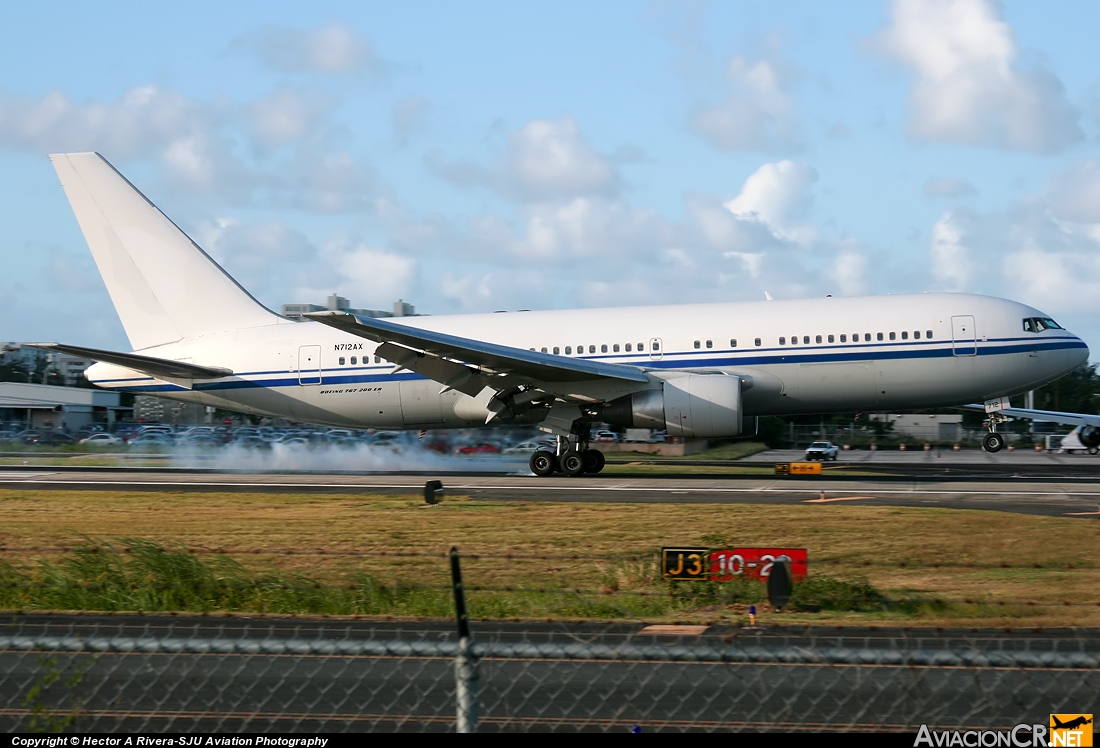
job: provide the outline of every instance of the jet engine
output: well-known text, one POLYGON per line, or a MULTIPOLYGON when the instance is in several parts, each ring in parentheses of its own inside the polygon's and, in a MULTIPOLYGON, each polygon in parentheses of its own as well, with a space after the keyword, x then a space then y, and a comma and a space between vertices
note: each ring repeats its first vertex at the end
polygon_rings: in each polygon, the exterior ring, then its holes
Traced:
POLYGON ((1082 426, 1079 432, 1079 439, 1083 446, 1089 449, 1100 447, 1100 427, 1092 426, 1082 426))
POLYGON ((720 374, 686 374, 663 381, 662 387, 642 391, 612 401, 598 411, 598 417, 609 423, 626 427, 664 429, 669 436, 696 437, 726 437, 739 435, 741 431, 742 402, 740 377, 720 374))

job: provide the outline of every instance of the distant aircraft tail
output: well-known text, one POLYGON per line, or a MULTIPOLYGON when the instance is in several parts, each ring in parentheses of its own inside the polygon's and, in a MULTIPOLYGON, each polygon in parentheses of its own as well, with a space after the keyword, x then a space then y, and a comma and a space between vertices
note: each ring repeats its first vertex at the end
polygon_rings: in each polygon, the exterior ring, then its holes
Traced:
POLYGON ((272 324, 282 319, 259 303, 98 153, 51 154, 51 159, 132 346, 135 351, 226 330, 272 324))

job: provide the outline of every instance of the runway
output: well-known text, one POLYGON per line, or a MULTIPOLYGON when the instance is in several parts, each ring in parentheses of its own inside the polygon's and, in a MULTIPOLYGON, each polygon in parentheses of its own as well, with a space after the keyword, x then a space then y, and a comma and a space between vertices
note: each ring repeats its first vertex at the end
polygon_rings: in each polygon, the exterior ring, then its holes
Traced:
POLYGON ((908 506, 990 510, 1094 520, 1100 518, 1100 481, 1076 476, 1023 477, 1008 473, 993 477, 963 476, 952 478, 896 475, 860 477, 831 476, 821 477, 700 476, 682 475, 666 477, 603 475, 575 478, 451 473, 393 474, 250 473, 159 469, 20 468, 0 467, 0 488, 38 491, 51 490, 148 491, 422 495, 426 480, 442 480, 445 498, 463 496, 482 501, 753 504, 824 506, 832 505, 908 506))

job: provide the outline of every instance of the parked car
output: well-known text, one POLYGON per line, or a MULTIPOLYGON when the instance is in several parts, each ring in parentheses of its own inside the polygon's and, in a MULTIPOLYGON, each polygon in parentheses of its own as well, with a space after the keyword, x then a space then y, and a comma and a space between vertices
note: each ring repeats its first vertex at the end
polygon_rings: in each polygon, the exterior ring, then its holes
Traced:
POLYGON ((805 455, 806 460, 825 460, 836 461, 839 451, 839 447, 828 441, 819 441, 811 444, 807 449, 805 455))
POLYGON ((52 432, 40 436, 35 443, 39 445, 50 446, 60 446, 75 443, 75 438, 67 434, 56 432, 52 432))
POLYGON ((136 447, 164 447, 173 445, 173 440, 167 435, 160 433, 146 433, 132 439, 127 443, 131 446, 136 447))
POLYGON ((456 451, 456 453, 464 455, 491 454, 500 454, 501 450, 497 445, 485 442, 459 447, 456 451))
POLYGON ((608 430, 600 430, 593 433, 591 440, 592 442, 607 443, 618 443, 618 434, 608 430))
POLYGON ((543 449, 553 451, 555 445, 553 440, 532 440, 525 441, 503 450, 503 454, 515 454, 524 453, 528 454, 543 449))
POLYGON ((115 445, 122 444, 123 440, 116 436, 105 432, 101 432, 92 434, 79 440, 80 444, 101 445, 115 445))
POLYGON ((0 431, 0 442, 18 442, 22 440, 18 433, 11 431, 0 431))

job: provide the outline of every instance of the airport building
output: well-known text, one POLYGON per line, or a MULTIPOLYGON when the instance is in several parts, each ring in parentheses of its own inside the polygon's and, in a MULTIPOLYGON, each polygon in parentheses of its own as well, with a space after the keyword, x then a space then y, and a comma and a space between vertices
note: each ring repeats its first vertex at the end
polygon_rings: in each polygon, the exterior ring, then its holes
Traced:
POLYGON ((131 411, 130 407, 120 405, 120 393, 108 390, 9 382, 0 382, 0 422, 12 424, 23 424, 27 427, 43 431, 59 431, 75 433, 83 426, 94 423, 108 426, 131 411))
POLYGON ((83 372, 95 362, 91 359, 37 349, 20 342, 1 342, 0 347, 0 364, 18 364, 31 373, 38 372, 46 381, 37 382, 41 384, 49 384, 76 385, 83 377, 83 372))
POLYGON ((960 440, 963 436, 962 424, 963 416, 959 414, 870 414, 869 419, 875 421, 884 421, 892 426, 890 432, 892 436, 906 437, 926 441, 954 442, 960 440))
POLYGON ((283 304, 281 309, 283 316, 294 318, 300 318, 303 313, 326 311, 345 311, 360 316, 374 318, 384 318, 418 316, 413 305, 405 303, 402 299, 394 303, 392 311, 351 308, 349 300, 334 293, 327 298, 326 305, 296 303, 292 304, 283 304))

